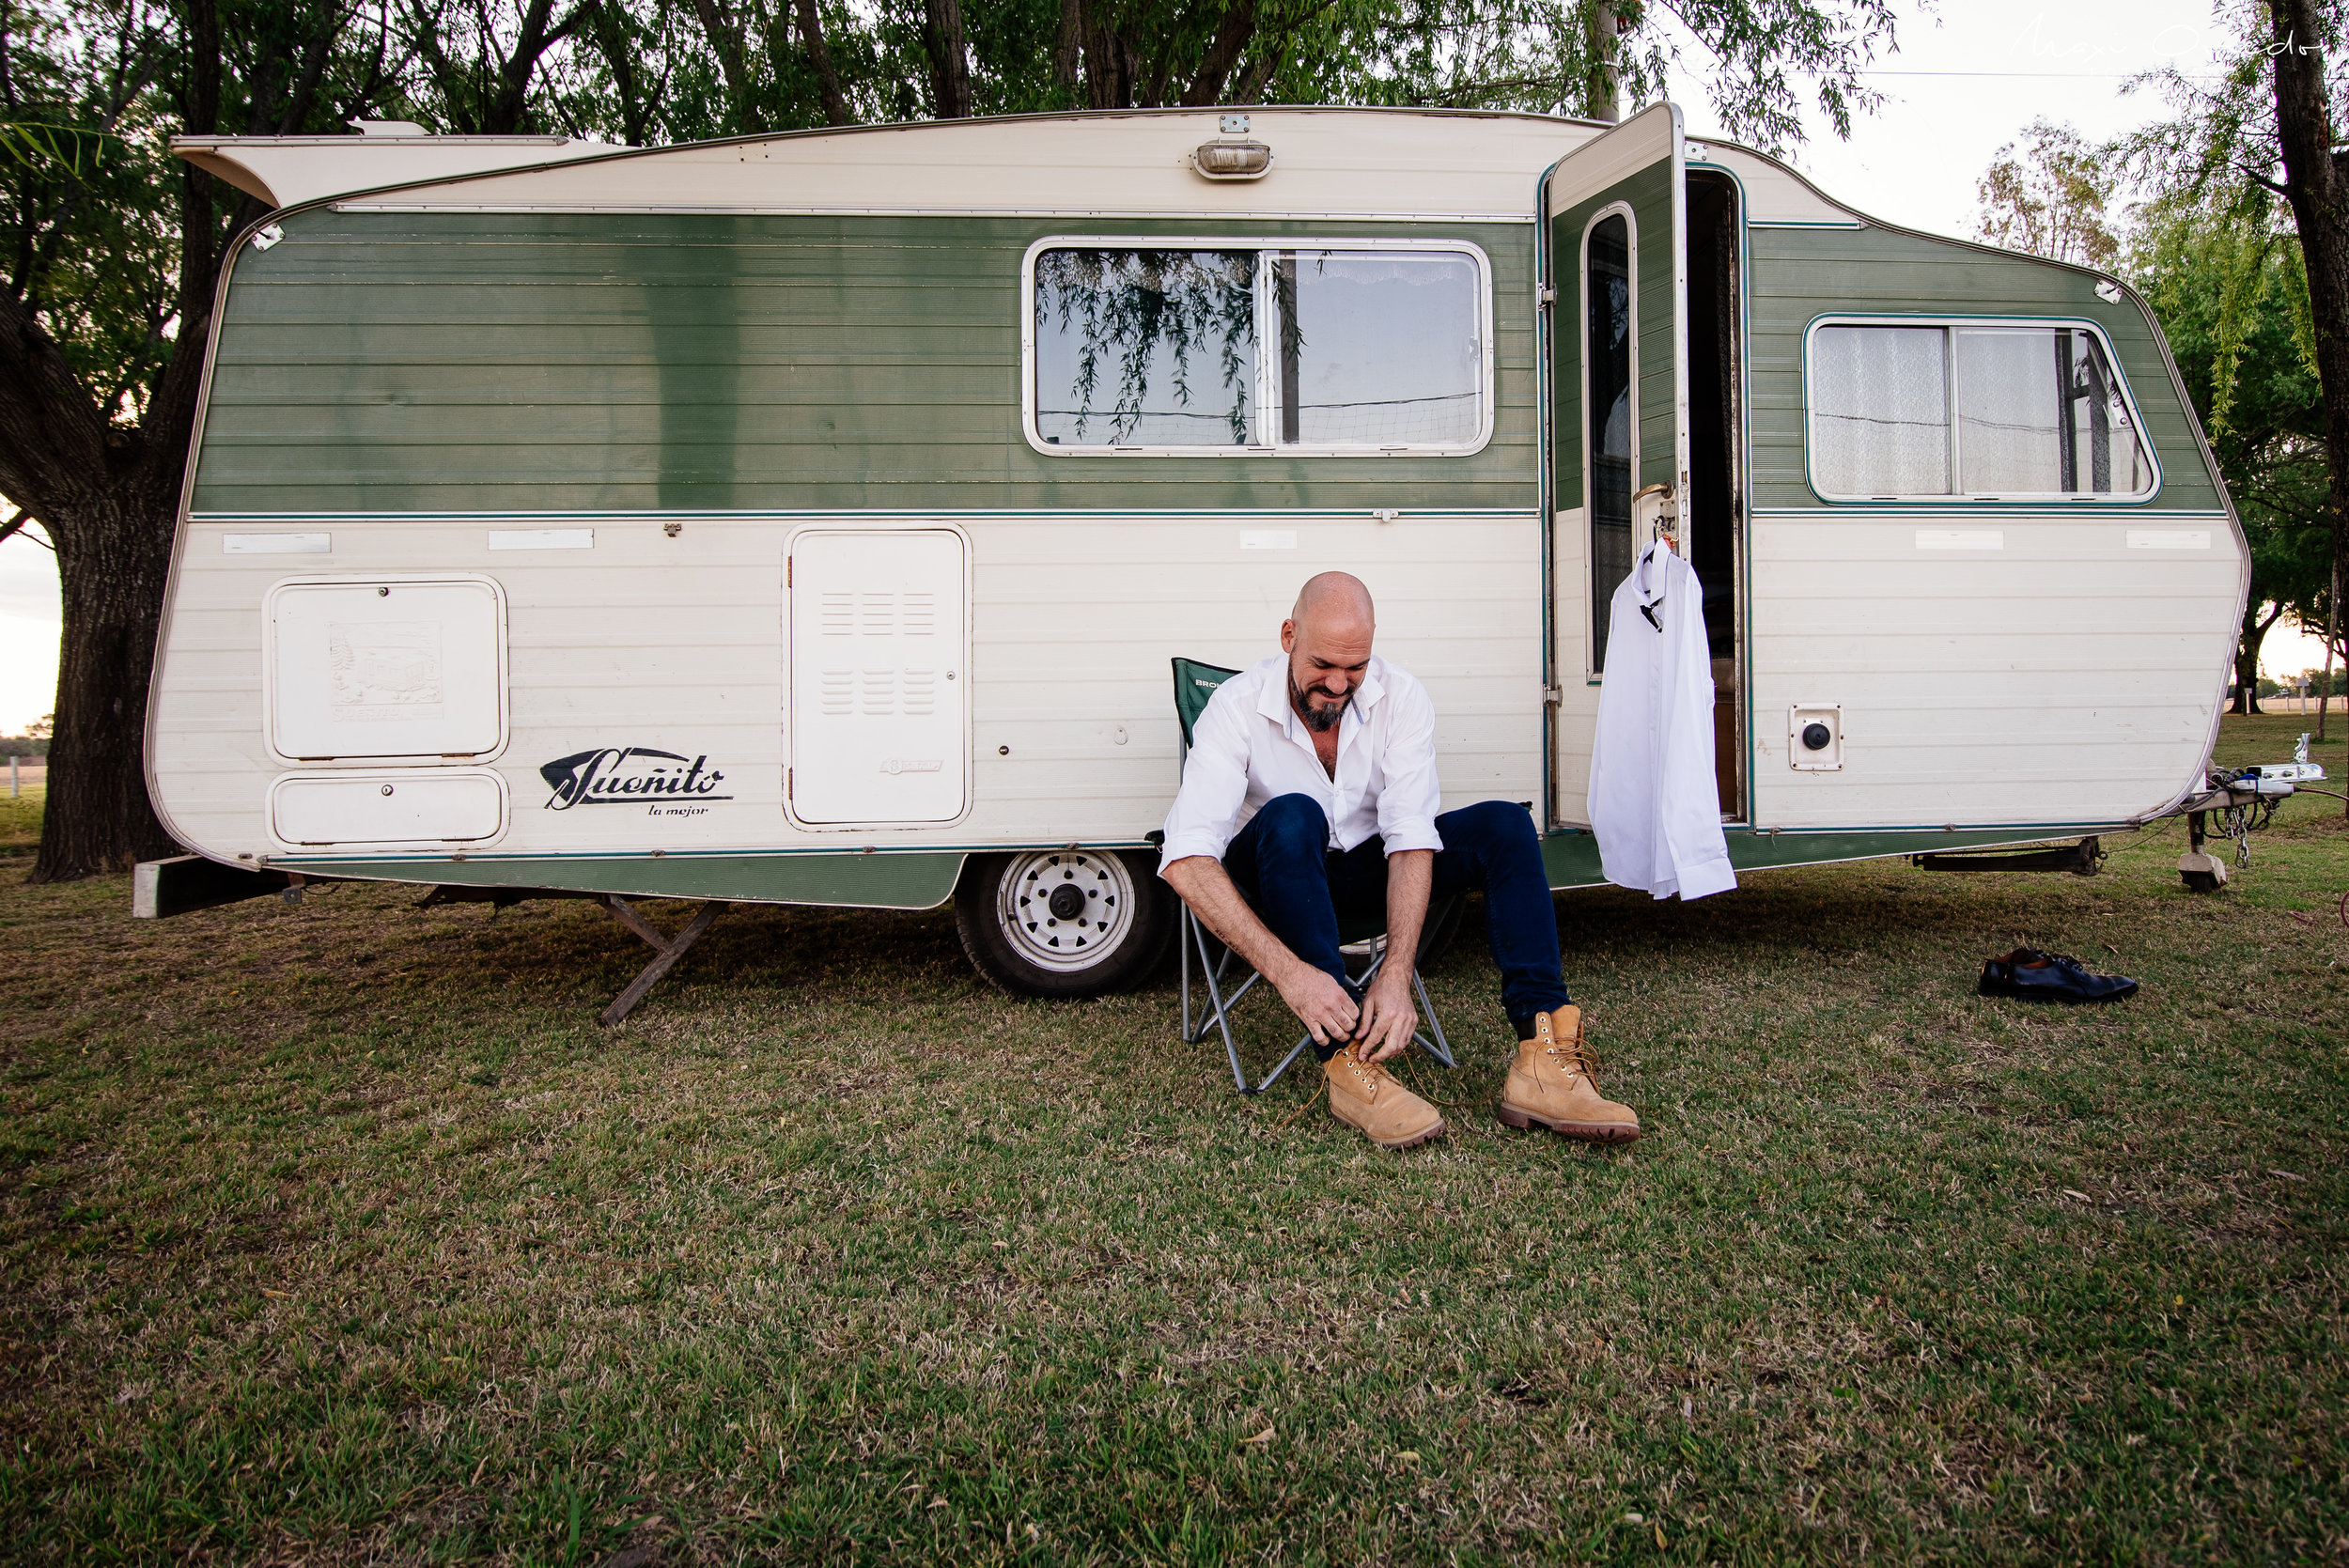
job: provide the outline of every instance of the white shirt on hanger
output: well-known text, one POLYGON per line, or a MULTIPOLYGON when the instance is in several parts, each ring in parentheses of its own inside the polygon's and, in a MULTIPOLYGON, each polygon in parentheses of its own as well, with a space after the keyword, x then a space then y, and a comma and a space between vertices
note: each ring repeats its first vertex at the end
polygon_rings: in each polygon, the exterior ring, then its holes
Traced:
POLYGON ((1588 811, 1609 882, 1686 901, 1736 886, 1720 822, 1715 768, 1713 688, 1700 583, 1690 565, 1658 542, 1650 544, 1612 597, 1588 796, 1588 811))
POLYGON ((1330 848, 1349 851, 1375 834, 1382 836, 1384 853, 1443 847, 1433 822, 1440 808, 1432 699, 1413 676, 1373 654, 1341 722, 1334 779, 1322 768, 1310 733, 1289 700, 1289 657, 1281 653, 1231 676, 1215 691, 1196 722, 1177 797, 1166 820, 1160 868, 1194 855, 1220 859, 1242 825, 1270 799, 1296 792, 1319 800, 1330 828, 1330 848))

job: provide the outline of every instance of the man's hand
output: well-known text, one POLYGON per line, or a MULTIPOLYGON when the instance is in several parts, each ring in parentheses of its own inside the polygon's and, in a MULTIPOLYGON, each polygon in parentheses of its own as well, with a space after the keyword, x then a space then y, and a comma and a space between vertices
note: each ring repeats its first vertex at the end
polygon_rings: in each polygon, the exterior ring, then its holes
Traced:
POLYGON ((1293 970, 1286 983, 1275 982, 1280 996, 1306 1027, 1317 1044, 1344 1043, 1355 1029, 1359 1008, 1344 987, 1325 971, 1302 962, 1293 962, 1293 970))
POLYGON ((1327 972, 1302 962, 1270 932, 1237 891, 1220 862, 1210 856, 1179 859, 1166 868, 1165 878, 1194 913, 1217 935, 1268 981, 1318 1044, 1345 1043, 1355 1029, 1360 1010, 1346 990, 1327 972))
POLYGON ((1369 1063, 1379 1063, 1399 1054, 1411 1044, 1418 1019, 1408 970, 1399 970, 1391 959, 1364 997, 1361 1018, 1354 1032, 1356 1056, 1369 1063))
POLYGON ((1400 850, 1388 857, 1386 960, 1365 999, 1353 1049, 1365 1062, 1382 1062, 1400 1053, 1409 1045, 1418 1021, 1411 990, 1413 966, 1432 889, 1433 850, 1400 850))

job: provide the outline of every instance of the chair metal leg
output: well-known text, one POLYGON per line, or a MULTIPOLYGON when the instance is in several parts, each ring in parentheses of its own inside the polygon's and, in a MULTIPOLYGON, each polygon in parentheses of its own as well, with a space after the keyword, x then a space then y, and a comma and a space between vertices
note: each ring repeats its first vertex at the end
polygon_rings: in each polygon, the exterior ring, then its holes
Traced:
POLYGON ((1190 926, 1192 916, 1186 905, 1181 910, 1178 936, 1178 949, 1180 963, 1181 1038, 1185 1044, 1197 1043, 1191 1026, 1190 926))
MULTIPOLYGON (((1188 1014, 1186 1010, 1186 1044, 1195 1044, 1205 1037, 1209 1022, 1220 1030, 1237 1090, 1244 1094, 1250 1092, 1228 1020, 1229 1007, 1240 998, 1237 991, 1228 1001, 1222 994, 1219 983, 1222 965, 1212 961, 1206 947, 1204 926, 1187 909, 1184 914, 1188 941, 1196 945, 1208 1001, 1195 1034, 1188 1032, 1188 1014)), ((1225 963, 1231 955, 1227 948, 1225 963)))
MULTIPOLYGON (((1284 1075, 1312 1042, 1310 1032, 1302 1035, 1274 1069, 1256 1084, 1249 1084, 1230 1022, 1230 1013, 1264 976, 1252 969, 1244 981, 1226 996, 1221 986, 1224 976, 1236 955, 1227 946, 1220 958, 1210 955, 1204 924, 1186 908, 1180 914, 1182 1037, 1187 1046, 1204 1042, 1211 1027, 1221 1034, 1237 1091, 1249 1096, 1264 1093, 1284 1075), (1191 958, 1198 958, 1201 986, 1205 992, 1194 1025, 1191 994, 1191 958)), ((1456 1065, 1438 1016, 1421 976, 1414 968, 1411 979, 1418 1005, 1427 1020, 1427 1030, 1414 1032, 1414 1040, 1437 1062, 1448 1069, 1456 1065)), ((1354 984, 1365 989, 1378 975, 1390 953, 1383 938, 1374 945, 1369 963, 1354 984)))
POLYGON ((1309 1032, 1301 1037, 1275 1069, 1253 1088, 1243 1092, 1252 1094, 1261 1094, 1278 1080, 1313 1041, 1309 1032))
POLYGON ((1423 1034, 1414 1034, 1423 1048, 1446 1068, 1453 1068, 1456 1064, 1451 1052, 1438 1015, 1419 972, 1414 968, 1412 981, 1421 1009, 1434 1036, 1432 1043, 1423 1034))

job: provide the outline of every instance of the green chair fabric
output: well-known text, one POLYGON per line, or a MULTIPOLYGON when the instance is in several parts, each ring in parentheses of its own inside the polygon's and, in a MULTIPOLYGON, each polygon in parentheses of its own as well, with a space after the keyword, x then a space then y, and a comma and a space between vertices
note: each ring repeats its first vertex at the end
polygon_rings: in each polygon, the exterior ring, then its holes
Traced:
POLYGON ((1192 745, 1195 725, 1218 688, 1240 671, 1179 658, 1172 660, 1175 707, 1181 737, 1182 751, 1186 754, 1192 745))
MULTIPOLYGON (((1302 1034, 1269 1075, 1251 1085, 1231 1028, 1231 1012, 1262 977, 1212 935, 1185 904, 1180 911, 1182 1038, 1189 1046, 1203 1042, 1210 1028, 1220 1031, 1237 1089, 1244 1094, 1258 1094, 1276 1081, 1312 1043, 1310 1033, 1302 1034), (1195 953, 1206 998, 1195 1028, 1192 1021, 1191 970, 1195 953), (1249 970, 1244 980, 1227 995, 1223 989, 1229 967, 1237 962, 1249 970)), ((1421 977, 1418 966, 1447 942, 1459 923, 1464 900, 1456 896, 1430 906, 1411 973, 1415 997, 1428 1027, 1413 1039, 1447 1069, 1455 1064, 1441 1024, 1421 977)), ((1218 688, 1240 671, 1177 657, 1171 660, 1182 756, 1187 760, 1196 724, 1218 688)), ((1366 986, 1387 961, 1383 917, 1340 919, 1341 939, 1359 985, 1366 986)))

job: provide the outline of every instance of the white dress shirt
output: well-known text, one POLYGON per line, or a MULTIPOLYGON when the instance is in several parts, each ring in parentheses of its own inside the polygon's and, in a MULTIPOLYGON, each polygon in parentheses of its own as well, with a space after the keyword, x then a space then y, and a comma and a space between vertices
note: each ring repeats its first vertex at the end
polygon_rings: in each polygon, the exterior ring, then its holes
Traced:
POLYGON ((1194 855, 1221 859, 1234 835, 1268 800, 1293 793, 1319 800, 1330 828, 1330 848, 1348 851, 1374 835, 1382 836, 1384 852, 1442 848, 1434 822, 1439 807, 1433 703, 1415 677, 1373 654, 1341 722, 1334 778, 1322 768, 1310 730, 1289 702, 1288 657, 1271 657, 1229 678, 1215 691, 1196 723, 1178 794, 1166 820, 1160 868, 1194 855))
POLYGON ((1722 830, 1715 772, 1714 702, 1701 586, 1689 563, 1657 545, 1650 545, 1610 599, 1608 637, 1587 805, 1608 881, 1664 897, 1693 899, 1736 886, 1722 830))

